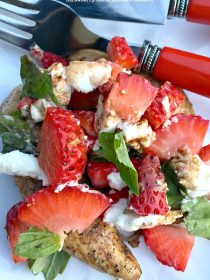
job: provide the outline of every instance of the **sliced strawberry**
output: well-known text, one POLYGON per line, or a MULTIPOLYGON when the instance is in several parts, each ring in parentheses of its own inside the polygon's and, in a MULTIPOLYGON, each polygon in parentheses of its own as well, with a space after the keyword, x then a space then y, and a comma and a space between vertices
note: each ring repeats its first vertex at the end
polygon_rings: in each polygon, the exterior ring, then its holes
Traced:
POLYGON ((193 154, 198 153, 203 143, 205 135, 207 131, 209 122, 208 120, 204 120, 202 117, 183 114, 178 114, 171 117, 170 120, 165 122, 161 127, 156 130, 156 138, 149 148, 145 149, 145 151, 150 151, 154 152, 162 159, 169 159, 174 156, 176 156, 179 150, 187 149, 193 154))
POLYGON ((202 149, 198 152, 200 153, 198 154, 201 159, 202 160, 208 165, 210 165, 210 144, 208 145, 207 145, 201 148, 202 149))
POLYGON ((48 178, 50 184, 55 185, 69 181, 77 181, 81 178, 85 168, 87 156, 86 155, 87 151, 87 147, 84 133, 82 129, 79 125, 72 112, 56 107, 51 107, 47 109, 46 115, 41 129, 39 144, 39 148, 40 154, 38 158, 40 166, 41 166, 48 178))
POLYGON ((95 144, 97 140, 97 138, 89 135, 87 135, 86 143, 87 147, 87 153, 89 153, 91 151, 95 144))
POLYGON ((161 125, 169 118, 172 116, 176 108, 184 101, 185 97, 183 93, 176 88, 169 82, 165 82, 160 88, 155 98, 152 103, 147 109, 144 114, 145 118, 149 121, 150 125, 155 129, 156 129, 161 125))
POLYGON ((35 58, 40 61, 42 65, 45 69, 49 68, 52 64, 57 63, 61 63, 65 66, 69 65, 69 61, 68 60, 54 54, 50 52, 46 52, 44 51, 36 45, 32 48, 31 49, 31 55, 35 58))
POLYGON ((80 126, 82 127, 86 134, 95 137, 93 136, 97 136, 97 134, 95 128, 94 121, 95 123, 95 112, 91 111, 82 111, 74 110, 72 112, 76 118, 80 121, 80 126))
POLYGON ((21 202, 16 204, 8 211, 6 219, 6 224, 5 228, 7 233, 7 238, 10 245, 11 252, 12 254, 12 258, 15 263, 25 262, 28 259, 15 255, 14 250, 18 240, 19 234, 27 231, 28 230, 28 226, 24 223, 19 220, 18 217, 18 211, 21 204, 21 202))
POLYGON ((128 69, 136 67, 138 63, 138 61, 132 50, 128 45, 125 39, 126 38, 115 36, 117 37, 112 38, 108 45, 107 51, 109 58, 111 61, 119 64, 123 67, 127 68, 128 69))
POLYGON ((129 121, 131 123, 137 122, 144 113, 147 108, 148 108, 155 97, 157 92, 157 88, 152 85, 150 81, 139 75, 133 74, 134 75, 129 75, 125 73, 120 73, 115 83, 114 83, 109 95, 105 102, 104 108, 105 112, 112 115, 114 111, 118 117, 123 120, 129 121))
POLYGON ((112 69, 111 76, 107 83, 106 83, 103 85, 99 87, 100 92, 104 95, 103 96, 107 97, 107 96, 110 91, 113 84, 116 80, 119 73, 122 72, 123 69, 122 68, 119 64, 113 63, 111 63, 112 69))
POLYGON ((132 159, 132 161, 138 173, 138 178, 140 190, 149 190, 164 191, 165 189, 165 180, 164 175, 161 170, 161 166, 159 158, 155 154, 151 153, 147 153, 149 154, 142 154, 142 155, 141 159, 132 159))
POLYGON ((164 191, 144 190, 137 196, 133 194, 131 195, 129 205, 129 209, 132 210, 139 215, 145 216, 149 214, 159 215, 163 215, 166 214, 169 210, 166 197, 166 192, 164 191))
POLYGON ((147 245, 152 251, 156 256, 159 261, 165 265, 174 267, 177 270, 184 271, 187 265, 190 254, 192 249, 194 245, 195 237, 188 234, 185 228, 182 228, 175 225, 168 225, 166 226, 158 226, 153 228, 147 229, 143 229, 144 240, 147 245))
POLYGON ((89 162, 88 165, 87 171, 93 187, 97 189, 109 187, 109 183, 107 177, 110 173, 115 172, 117 172, 117 168, 110 162, 89 162))
POLYGON ((32 98, 27 97, 23 97, 20 101, 17 106, 18 109, 22 109, 23 108, 31 105, 34 101, 32 98))
POLYGON ((107 195, 107 197, 111 199, 113 201, 110 203, 114 204, 118 202, 121 198, 128 198, 129 196, 129 189, 130 188, 127 187, 123 188, 123 189, 119 191, 112 189, 110 191, 107 195))
POLYGON ((96 108, 98 101, 99 95, 102 93, 98 90, 100 89, 97 89, 93 91, 88 93, 84 93, 75 91, 72 93, 70 102, 69 104, 69 108, 72 110, 92 110, 96 108))
POLYGON ((108 208, 110 204, 107 197, 99 192, 90 190, 84 185, 80 185, 76 186, 68 186, 60 191, 56 192, 53 187, 48 187, 29 196, 19 208, 19 219, 29 225, 34 226, 40 229, 48 228, 52 232, 58 234, 68 233, 72 230, 81 233, 90 226, 90 224, 108 208))

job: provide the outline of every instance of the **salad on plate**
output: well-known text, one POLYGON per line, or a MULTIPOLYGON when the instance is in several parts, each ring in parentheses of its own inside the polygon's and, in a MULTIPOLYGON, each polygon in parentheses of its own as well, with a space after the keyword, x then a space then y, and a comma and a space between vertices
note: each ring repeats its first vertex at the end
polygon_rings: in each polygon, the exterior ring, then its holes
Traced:
POLYGON ((110 42, 106 53, 95 50, 79 50, 67 58, 62 58, 33 46, 30 55, 22 56, 20 73, 23 84, 12 91, 0 108, 0 135, 2 139, 3 147, 0 157, 0 173, 12 175, 24 199, 13 206, 7 213, 5 228, 13 262, 18 263, 26 262, 34 275, 43 273, 46 280, 50 280, 62 273, 70 260, 70 256, 74 256, 89 265, 118 279, 131 280, 139 280, 143 270, 127 244, 134 248, 139 247, 139 239, 142 235, 148 248, 154 253, 158 261, 179 271, 185 271, 197 235, 210 240, 210 145, 202 146, 210 122, 195 114, 192 105, 183 91, 167 81, 160 83, 138 73, 138 60, 123 37, 114 37, 110 42))

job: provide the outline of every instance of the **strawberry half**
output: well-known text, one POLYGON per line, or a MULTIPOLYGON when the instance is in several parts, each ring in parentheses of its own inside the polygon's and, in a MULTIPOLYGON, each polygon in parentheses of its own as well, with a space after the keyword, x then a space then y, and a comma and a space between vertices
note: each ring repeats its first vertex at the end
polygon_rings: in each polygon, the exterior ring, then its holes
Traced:
POLYGON ((198 152, 200 153, 198 154, 201 159, 202 160, 206 163, 204 164, 210 165, 210 144, 208 145, 207 145, 201 148, 202 149, 198 152))
POLYGON ((195 237, 188 234, 185 228, 182 228, 175 225, 168 225, 166 226, 159 226, 149 229, 144 229, 142 230, 144 238, 146 244, 156 256, 159 261, 165 265, 174 267, 177 270, 184 271, 187 265, 191 251, 194 245, 195 237))
POLYGON ((116 169, 115 165, 110 162, 89 162, 88 165, 87 171, 93 187, 97 189, 99 189, 109 187, 109 183, 107 177, 110 173, 114 172, 118 172, 117 167, 116 169))
POLYGON ((164 191, 144 190, 137 196, 133 194, 131 195, 129 205, 129 209, 132 210, 139 215, 146 216, 149 214, 160 215, 165 215, 169 210, 166 197, 166 192, 164 191))
POLYGON ((15 255, 14 250, 18 240, 19 235, 22 233, 27 231, 28 230, 28 226, 24 223, 19 220, 18 218, 18 214, 19 208, 22 203, 21 202, 16 204, 8 211, 6 219, 6 224, 5 228, 7 233, 7 237, 10 247, 12 255, 12 258, 15 263, 25 262, 28 259, 15 255))
POLYGON ((159 158, 155 154, 151 153, 146 153, 148 154, 142 154, 140 159, 132 159, 132 161, 138 173, 138 178, 140 190, 149 190, 164 191, 165 189, 165 180, 164 175, 161 170, 161 166, 159 158))
POLYGON ((39 163, 42 168, 47 176, 50 184, 55 185, 69 181, 76 181, 80 180, 84 171, 86 164, 87 157, 86 155, 87 151, 87 147, 84 132, 79 125, 72 112, 56 107, 51 107, 47 109, 46 115, 41 129, 39 144, 39 148, 40 154, 38 158, 39 163))
POLYGON ((116 81, 113 85, 108 97, 105 102, 104 109, 105 113, 112 114, 113 110, 119 118, 123 120, 129 121, 131 123, 137 122, 144 113, 147 108, 148 108, 155 97, 157 92, 157 88, 152 85, 150 81, 139 75, 134 74, 130 75, 122 72, 118 76, 116 81))
POLYGON ((48 187, 29 196, 19 208, 19 219, 26 224, 42 229, 46 228, 56 234, 68 233, 76 230, 80 233, 89 227, 91 223, 107 209, 110 205, 109 200, 106 196, 99 192, 90 190, 84 185, 79 185, 77 186, 68 186, 60 191, 56 192, 53 187, 48 187))
POLYGON ((152 128, 156 129, 166 121, 166 120, 172 116, 176 108, 184 101, 185 97, 183 93, 176 88, 169 82, 165 82, 160 88, 155 98, 150 106, 146 110, 144 115, 145 117, 149 122, 152 127, 152 128))
POLYGON ((149 148, 146 148, 145 151, 151 151, 157 154, 159 158, 164 159, 169 159, 172 157, 177 155, 178 151, 185 149, 189 150, 191 154, 195 154, 199 152, 203 143, 205 135, 207 131, 209 122, 208 120, 204 120, 202 117, 183 114, 178 114, 171 117, 169 121, 166 121, 159 129, 155 130, 156 134, 156 138, 149 148))
POLYGON ((61 57, 50 52, 46 52, 44 51, 36 45, 32 48, 31 49, 31 55, 35 58, 40 61, 42 65, 45 69, 49 68, 52 64, 57 63, 61 63, 65 66, 69 65, 69 61, 68 60, 61 57))
POLYGON ((128 45, 125 39, 126 38, 116 36, 112 38, 108 45, 107 51, 110 61, 111 61, 120 65, 128 69, 136 67, 138 63, 138 61, 132 50, 128 45))

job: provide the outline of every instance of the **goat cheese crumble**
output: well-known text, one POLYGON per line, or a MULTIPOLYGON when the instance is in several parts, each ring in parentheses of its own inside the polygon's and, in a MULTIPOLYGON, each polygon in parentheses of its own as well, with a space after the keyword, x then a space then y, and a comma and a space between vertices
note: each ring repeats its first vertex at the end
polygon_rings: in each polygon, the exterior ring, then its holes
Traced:
POLYGON ((43 185, 45 186, 49 185, 48 180, 42 169, 39 166, 37 158, 32 155, 23 153, 17 150, 4 154, 0 153, 0 173, 3 173, 8 175, 17 176, 28 176, 43 181, 43 185))

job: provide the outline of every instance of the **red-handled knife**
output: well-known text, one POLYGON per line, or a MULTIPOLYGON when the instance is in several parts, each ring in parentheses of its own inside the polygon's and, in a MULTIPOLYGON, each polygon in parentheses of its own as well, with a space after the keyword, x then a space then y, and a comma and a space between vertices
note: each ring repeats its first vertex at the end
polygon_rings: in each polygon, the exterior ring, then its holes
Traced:
POLYGON ((144 73, 151 74, 155 79, 163 81, 169 81, 178 87, 183 88, 207 97, 210 98, 210 58, 203 56, 167 47, 162 48, 162 49, 155 45, 151 45, 149 41, 145 41, 141 49, 139 56, 139 62, 138 71, 144 73))

